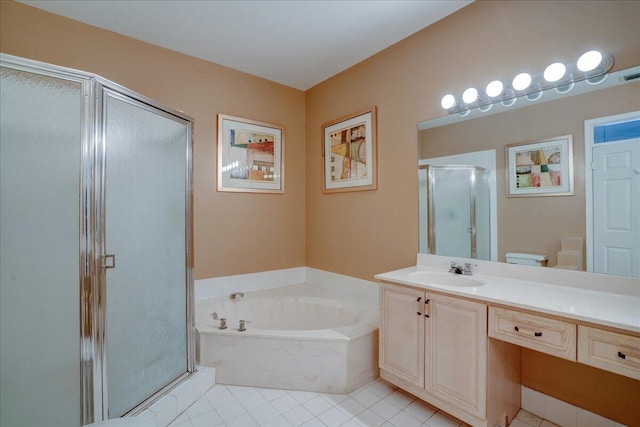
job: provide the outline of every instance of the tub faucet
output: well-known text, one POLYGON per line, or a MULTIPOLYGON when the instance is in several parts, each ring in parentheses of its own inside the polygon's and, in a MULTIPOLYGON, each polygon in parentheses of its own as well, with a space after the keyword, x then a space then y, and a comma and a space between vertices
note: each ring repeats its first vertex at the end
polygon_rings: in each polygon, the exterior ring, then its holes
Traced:
POLYGON ((242 292, 234 292, 229 295, 230 299, 233 300, 237 299, 239 297, 244 297, 244 293, 242 292))
POLYGON ((227 329, 227 319, 225 318, 220 318, 220 324, 219 329, 227 329))

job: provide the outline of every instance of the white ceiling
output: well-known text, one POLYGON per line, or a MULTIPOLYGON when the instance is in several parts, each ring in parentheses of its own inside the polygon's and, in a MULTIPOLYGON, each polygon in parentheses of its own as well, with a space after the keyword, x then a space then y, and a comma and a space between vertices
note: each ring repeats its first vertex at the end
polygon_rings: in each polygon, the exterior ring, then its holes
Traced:
POLYGON ((209 61, 217 63, 295 88, 305 90, 348 68, 467 5, 472 1, 438 0, 262 0, 47 0, 18 0, 22 3, 209 61))

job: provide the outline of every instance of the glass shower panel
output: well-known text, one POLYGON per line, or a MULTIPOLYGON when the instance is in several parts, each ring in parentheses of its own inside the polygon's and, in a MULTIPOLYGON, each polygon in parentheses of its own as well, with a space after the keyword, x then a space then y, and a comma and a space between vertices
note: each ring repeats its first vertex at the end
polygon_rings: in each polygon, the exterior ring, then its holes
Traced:
POLYGON ((430 200, 434 235, 429 237, 435 246, 434 254, 472 258, 471 247, 472 249, 470 228, 471 224, 471 182, 470 169, 441 168, 433 167, 429 171, 431 183, 429 196, 430 200))
POLYGON ((82 86, 80 82, 2 67, 0 71, 0 390, 0 426, 71 426, 80 424, 79 309, 80 235, 80 168, 82 144, 82 86))
POLYGON ((185 182, 188 129, 186 122, 106 89, 103 106, 105 161, 105 211, 105 254, 115 254, 115 268, 106 269, 106 330, 108 419, 123 415, 187 371, 187 289, 185 201, 187 197, 185 182))

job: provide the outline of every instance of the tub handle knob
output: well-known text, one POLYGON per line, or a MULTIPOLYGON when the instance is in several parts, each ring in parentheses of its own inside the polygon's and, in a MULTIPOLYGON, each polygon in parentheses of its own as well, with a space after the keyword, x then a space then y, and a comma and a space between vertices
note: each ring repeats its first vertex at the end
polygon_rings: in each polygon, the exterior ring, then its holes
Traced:
POLYGON ((219 329, 227 329, 227 319, 225 318, 220 318, 220 324, 219 329))
POLYGON ((238 331, 242 332, 247 330, 245 325, 246 323, 250 323, 249 321, 241 320, 239 320, 239 326, 238 331))

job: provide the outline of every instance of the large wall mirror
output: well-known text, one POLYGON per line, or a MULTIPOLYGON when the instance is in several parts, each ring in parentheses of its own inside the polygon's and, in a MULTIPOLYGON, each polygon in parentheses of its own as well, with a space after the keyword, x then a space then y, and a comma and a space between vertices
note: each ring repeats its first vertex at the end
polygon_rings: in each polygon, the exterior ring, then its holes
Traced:
POLYGON ((577 83, 572 91, 561 94, 550 88, 539 100, 530 101, 522 97, 510 108, 497 104, 488 112, 473 111, 466 116, 454 114, 418 123, 418 164, 420 180, 419 208, 420 228, 420 252, 465 257, 469 257, 471 247, 478 258, 504 262, 506 253, 529 253, 546 255, 549 268, 565 262, 562 243, 582 252, 576 269, 640 277, 640 137, 604 144, 594 143, 593 129, 596 125, 640 119, 640 66, 610 74, 600 85, 577 83), (524 197, 513 197, 508 186, 508 146, 568 138, 573 150, 563 155, 571 164, 572 194, 529 194, 524 197), (438 193, 433 189, 428 189, 428 174, 441 175, 440 193, 447 193, 466 207, 469 178, 453 178, 453 174, 469 177, 487 188, 471 189, 488 201, 476 201, 484 212, 488 203, 490 214, 482 213, 471 223, 453 208, 440 209, 440 217, 451 220, 462 216, 465 229, 459 236, 445 232, 445 240, 460 242, 466 232, 479 235, 476 244, 440 245, 448 248, 446 254, 434 249, 429 223, 437 215, 438 193), (610 193, 604 197, 592 188, 596 179, 591 169, 596 161, 625 169, 625 177, 619 176, 602 187, 610 193), (594 247, 593 236, 598 234, 603 222, 616 229, 627 228, 627 243, 608 243, 609 253, 594 247), (596 146, 622 147, 619 142, 628 143, 629 150, 616 155, 597 154, 596 146), (625 254, 617 262, 614 258, 617 244, 625 254), (597 264, 599 260, 609 259, 607 270, 597 264), (460 166, 478 166, 476 171, 463 170, 460 166), (468 158, 486 159, 484 164, 472 161, 468 158), (630 252, 622 247, 629 244, 636 249, 630 252), (490 249, 478 250, 480 243, 490 249))

